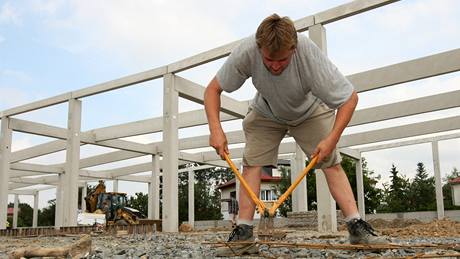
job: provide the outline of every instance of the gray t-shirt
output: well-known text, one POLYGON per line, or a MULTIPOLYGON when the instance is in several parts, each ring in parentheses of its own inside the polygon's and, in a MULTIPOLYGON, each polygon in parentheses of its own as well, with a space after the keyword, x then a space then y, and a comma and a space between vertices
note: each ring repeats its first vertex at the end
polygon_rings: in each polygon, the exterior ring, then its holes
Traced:
POLYGON ((322 101, 333 110, 339 107, 351 96, 354 88, 351 83, 338 70, 317 46, 307 37, 299 34, 297 48, 288 66, 280 75, 273 75, 264 65, 260 51, 256 43, 254 35, 242 41, 240 45, 234 49, 229 57, 217 73, 216 77, 222 89, 227 92, 232 92, 240 88, 248 78, 252 76, 252 82, 257 91, 252 103, 252 107, 265 116, 281 123, 294 126, 299 124, 309 117, 322 101))

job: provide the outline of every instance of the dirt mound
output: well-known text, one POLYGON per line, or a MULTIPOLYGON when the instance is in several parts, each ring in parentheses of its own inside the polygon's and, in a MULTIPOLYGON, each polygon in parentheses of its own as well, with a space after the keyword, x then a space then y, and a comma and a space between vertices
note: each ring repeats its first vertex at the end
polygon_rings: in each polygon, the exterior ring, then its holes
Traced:
POLYGON ((423 222, 419 220, 415 219, 395 219, 391 220, 377 219, 371 219, 367 221, 376 229, 393 228, 402 228, 410 226, 416 224, 422 224, 423 222))
POLYGON ((396 228, 386 227, 380 231, 384 235, 396 237, 424 236, 439 237, 456 237, 460 236, 460 222, 455 221, 448 219, 443 219, 441 220, 435 220, 431 222, 427 223, 413 224, 409 226, 401 228, 396 228))

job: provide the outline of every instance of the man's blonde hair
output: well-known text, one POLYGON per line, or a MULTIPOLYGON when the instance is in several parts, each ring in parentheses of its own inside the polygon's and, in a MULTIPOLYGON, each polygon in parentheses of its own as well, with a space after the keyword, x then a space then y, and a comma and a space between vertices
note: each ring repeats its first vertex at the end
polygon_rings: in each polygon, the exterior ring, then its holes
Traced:
POLYGON ((283 50, 292 49, 296 47, 297 43, 297 33, 293 22, 288 16, 282 17, 275 13, 269 16, 262 21, 258 28, 256 32, 256 41, 259 48, 266 48, 270 54, 283 50))

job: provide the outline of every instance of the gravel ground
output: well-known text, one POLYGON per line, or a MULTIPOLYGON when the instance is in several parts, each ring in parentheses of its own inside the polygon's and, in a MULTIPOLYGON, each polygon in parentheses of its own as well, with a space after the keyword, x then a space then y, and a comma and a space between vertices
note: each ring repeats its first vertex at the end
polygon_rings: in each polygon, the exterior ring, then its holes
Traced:
MULTIPOLYGON (((127 259, 132 258, 215 258, 215 246, 210 244, 203 244, 207 242, 215 242, 226 239, 229 231, 207 231, 205 232, 193 232, 172 234, 168 233, 156 233, 148 236, 140 235, 136 236, 126 235, 117 237, 102 235, 92 237, 92 254, 88 258, 100 259, 105 258, 127 259)), ((419 253, 442 256, 451 253, 460 253, 460 251, 428 248, 424 249, 391 249, 379 251, 354 251, 344 250, 293 248, 282 247, 272 248, 262 244, 259 248, 259 255, 245 258, 362 258, 403 257, 414 256, 419 253)), ((460 248, 460 235, 456 234, 460 229, 456 229, 456 223, 448 222, 421 224, 399 229, 395 229, 395 233, 405 233, 399 236, 391 235, 392 243, 408 245, 421 244, 457 244, 460 248), (428 231, 430 226, 439 228, 436 233, 445 225, 449 225, 447 229, 452 231, 444 231, 442 236, 426 235, 408 236, 407 232, 417 229, 424 229, 428 231), (407 229, 406 233, 400 229, 407 229)), ((7 252, 30 245, 45 247, 61 247, 75 242, 81 237, 77 236, 65 236, 61 237, 19 238, 0 237, 0 258, 7 258, 7 252)), ((347 233, 343 231, 327 235, 312 231, 295 229, 287 229, 288 234, 282 242, 314 243, 347 244, 347 233)))

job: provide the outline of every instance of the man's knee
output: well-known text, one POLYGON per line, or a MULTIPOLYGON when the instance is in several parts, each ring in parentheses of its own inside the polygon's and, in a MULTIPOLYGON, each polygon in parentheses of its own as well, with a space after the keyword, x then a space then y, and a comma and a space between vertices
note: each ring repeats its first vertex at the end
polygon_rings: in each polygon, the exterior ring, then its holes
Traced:
POLYGON ((331 173, 336 172, 343 171, 343 170, 340 163, 338 163, 329 167, 321 169, 326 173, 330 173, 329 172, 331 173))
POLYGON ((255 172, 260 171, 262 167, 260 166, 248 166, 244 165, 243 167, 243 171, 246 172, 255 172))

